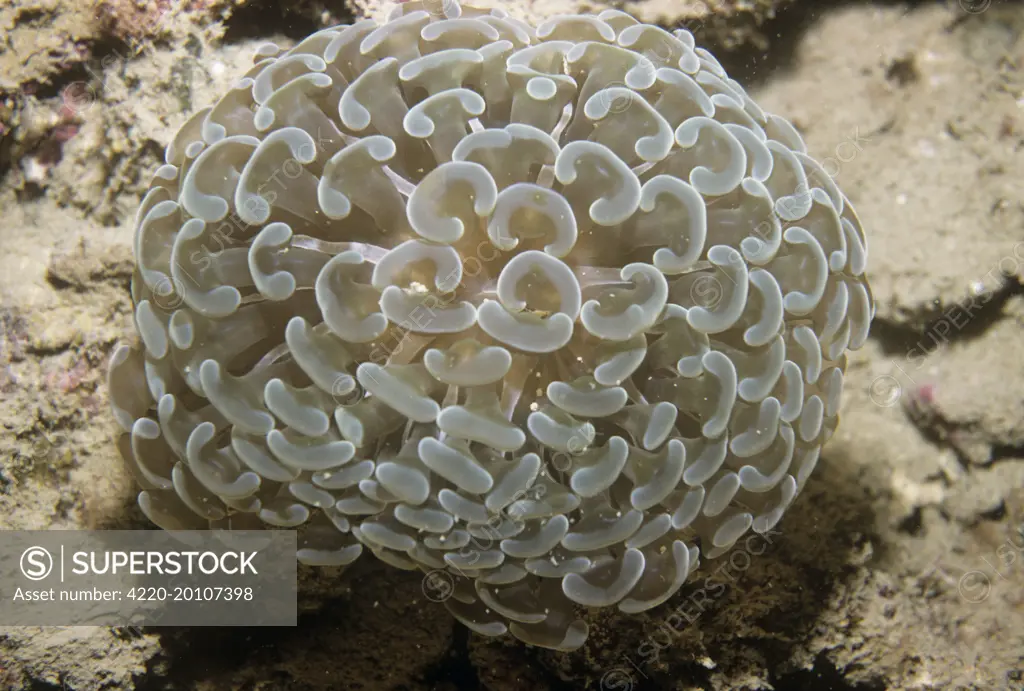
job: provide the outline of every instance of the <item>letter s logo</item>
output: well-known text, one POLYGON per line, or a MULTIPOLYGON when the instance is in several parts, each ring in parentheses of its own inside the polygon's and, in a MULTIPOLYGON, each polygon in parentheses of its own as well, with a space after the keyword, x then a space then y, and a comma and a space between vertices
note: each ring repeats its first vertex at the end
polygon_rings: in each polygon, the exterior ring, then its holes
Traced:
POLYGON ((37 581, 44 579, 51 573, 53 566, 53 559, 49 552, 43 548, 38 546, 34 546, 27 549, 22 553, 20 561, 20 567, 24 576, 30 580, 37 581))

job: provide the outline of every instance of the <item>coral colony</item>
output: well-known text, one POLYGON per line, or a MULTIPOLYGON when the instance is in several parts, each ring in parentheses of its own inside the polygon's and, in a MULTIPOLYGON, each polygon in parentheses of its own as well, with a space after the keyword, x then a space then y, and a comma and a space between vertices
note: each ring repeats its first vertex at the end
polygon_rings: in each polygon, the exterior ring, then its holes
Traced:
POLYGON ((771 530, 802 488, 837 424, 847 351, 863 345, 873 313, 863 231, 854 209, 784 118, 763 112, 689 32, 642 24, 620 11, 555 17, 534 28, 502 12, 428 0, 398 5, 384 24, 366 20, 317 32, 288 51, 265 45, 251 68, 217 103, 198 112, 177 132, 137 214, 132 291, 139 344, 117 349, 108 376, 114 412, 124 432, 119 446, 143 488, 138 501, 150 520, 165 529, 278 527, 298 530, 300 563, 345 566, 365 551, 398 568, 443 575, 453 586, 446 607, 473 631, 563 650, 580 647, 589 633, 578 606, 641 612, 667 601, 704 559, 716 559, 747 533, 771 530))

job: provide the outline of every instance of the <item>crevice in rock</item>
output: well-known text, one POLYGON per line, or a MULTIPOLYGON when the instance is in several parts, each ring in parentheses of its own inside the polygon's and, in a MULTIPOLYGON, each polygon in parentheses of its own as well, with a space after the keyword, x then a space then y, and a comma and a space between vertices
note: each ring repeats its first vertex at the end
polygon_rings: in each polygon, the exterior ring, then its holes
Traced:
POLYGON ((824 3, 794 3, 778 11, 775 17, 763 23, 756 30, 770 41, 770 48, 747 46, 730 50, 726 47, 711 44, 703 40, 700 31, 693 30, 700 25, 698 19, 695 26, 686 26, 694 33, 698 44, 713 51, 729 75, 748 88, 756 87, 765 83, 768 79, 795 62, 795 54, 804 34, 821 16, 824 3))
POLYGON ((1024 283, 1013 277, 995 291, 978 297, 967 296, 964 300, 941 309, 933 307, 909 315, 905 321, 897 322, 877 316, 871 325, 870 338, 878 342, 885 356, 905 356, 914 353, 925 356, 952 342, 969 342, 982 336, 996 323, 1007 317, 1003 309, 1012 298, 1024 295, 1024 283))
MULTIPOLYGON (((669 674, 660 674, 656 682, 647 676, 632 686, 619 686, 605 685, 600 688, 615 689, 620 688, 632 691, 656 691, 673 689, 678 681, 683 680, 692 688, 704 691, 712 691, 715 687, 708 669, 698 664, 694 663, 680 666, 673 665, 669 674)), ((638 675, 634 675, 629 679, 635 679, 638 675)), ((564 690, 568 691, 568 687, 564 690)))
POLYGON ((948 419, 928 398, 914 394, 907 399, 904 406, 907 417, 925 440, 938 447, 952 450, 960 466, 966 470, 972 466, 979 467, 988 467, 1005 460, 1017 460, 1024 459, 1024 443, 1018 442, 1009 443, 1000 439, 995 439, 975 422, 960 422, 948 419), (988 448, 988 456, 979 457, 979 446, 988 448))
POLYGON ((910 512, 897 523, 896 528, 897 531, 912 536, 920 536, 924 531, 923 512, 921 506, 915 506, 910 512))
POLYGON ((1005 460, 1020 460, 1024 459, 1024 443, 1017 443, 1015 444, 996 444, 992 445, 991 450, 990 464, 1005 460))
POLYGON ((978 518, 982 520, 996 522, 1001 522, 1006 518, 1007 512, 1007 508, 1005 500, 1003 500, 996 506, 994 508, 983 511, 977 514, 978 518))
POLYGON ((470 631, 463 624, 459 623, 454 626, 451 642, 448 650, 427 672, 424 676, 424 681, 429 684, 431 688, 450 684, 459 690, 476 691, 483 688, 477 670, 470 657, 469 644, 470 631))
POLYGON ((883 680, 879 679, 857 684, 852 683, 845 678, 844 673, 837 668, 826 656, 824 652, 818 655, 813 666, 810 670, 799 670, 771 678, 772 687, 777 691, 821 691, 826 689, 830 691, 884 691, 887 687, 883 680))
POLYGON ((966 470, 972 465, 972 459, 957 438, 963 434, 967 427, 952 422, 943 417, 936 409, 934 405, 922 403, 917 397, 912 397, 905 408, 909 420, 919 432, 924 439, 939 448, 948 448, 953 451, 959 465, 966 470))
MULTIPOLYGON (((739 48, 702 41, 699 32, 694 31, 698 44, 711 49, 730 75, 747 88, 757 87, 785 72, 796 62, 796 53, 805 34, 816 22, 828 13, 844 6, 866 4, 863 0, 821 0, 814 2, 794 2, 778 10, 774 17, 756 27, 756 32, 764 36, 769 43, 768 47, 749 44, 739 48)), ((910 13, 918 7, 930 4, 922 0, 875 0, 874 5, 901 5, 910 13)), ((730 22, 738 26, 734 19, 717 19, 715 23, 730 22)), ((693 24, 700 27, 700 20, 694 20, 693 24)))
MULTIPOLYGON (((268 40, 274 35, 284 35, 291 39, 298 41, 325 27, 320 16, 326 8, 322 8, 318 13, 315 8, 308 5, 301 10, 296 9, 293 3, 281 1, 259 3, 251 3, 234 8, 230 15, 224 22, 226 30, 221 42, 229 44, 249 39, 264 38, 268 40)), ((353 21, 350 7, 332 5, 330 10, 344 13, 334 18, 342 22, 353 21)))

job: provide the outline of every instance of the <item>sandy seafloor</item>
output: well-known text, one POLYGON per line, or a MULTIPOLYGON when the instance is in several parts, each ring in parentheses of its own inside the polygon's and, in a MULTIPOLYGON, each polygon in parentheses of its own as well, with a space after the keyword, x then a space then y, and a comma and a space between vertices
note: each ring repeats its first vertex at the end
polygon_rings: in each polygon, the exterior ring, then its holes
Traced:
MULTIPOLYGON (((842 422, 807 488, 784 518, 771 548, 742 565, 698 620, 667 637, 668 606, 640 616, 594 615, 590 640, 579 652, 562 654, 472 635, 422 594, 420 578, 364 558, 343 574, 327 570, 305 574, 301 623, 294 629, 222 629, 0 628, 0 689, 191 689, 204 691, 355 690, 775 689, 779 691, 989 690, 1024 689, 1024 151, 1024 6, 1011 2, 827 3, 814 0, 772 3, 648 0, 623 6, 649 21, 688 22, 765 109, 790 117, 854 203, 867 229, 877 316, 870 340, 849 362, 842 422)), ((222 1, 89 3, 83 0, 1 0, 0 25, 0 529, 146 528, 115 450, 104 382, 105 362, 115 342, 130 335, 131 220, 136 206, 174 128, 231 84, 263 40, 288 41, 376 6, 253 0, 236 8, 222 1)), ((534 0, 513 8, 532 18, 569 8, 600 9, 600 3, 534 0)), ((672 601, 681 603, 701 585, 698 578, 672 601)))

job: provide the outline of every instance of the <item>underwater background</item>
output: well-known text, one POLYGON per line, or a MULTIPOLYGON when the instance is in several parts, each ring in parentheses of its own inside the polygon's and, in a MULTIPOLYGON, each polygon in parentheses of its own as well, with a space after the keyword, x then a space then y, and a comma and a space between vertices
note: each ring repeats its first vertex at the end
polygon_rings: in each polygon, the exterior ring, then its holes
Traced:
MULTIPOLYGON (((300 626, 274 629, 214 628, 0 627, 0 689, 268 691, 480 689, 491 691, 775 689, 779 691, 1024 690, 1024 152, 1024 4, 994 0, 901 3, 800 0, 645 0, 621 3, 520 0, 497 5, 534 24, 553 14, 621 9, 648 23, 691 30, 764 109, 793 121, 814 156, 856 205, 871 247, 868 269, 877 312, 866 346, 849 356, 841 423, 807 485, 759 552, 709 563, 664 607, 634 616, 603 610, 593 615, 588 643, 571 654, 473 635, 432 598, 420 573, 398 571, 368 557, 345 569, 301 569, 300 626), (688 602, 686 622, 673 613, 688 602)), ((0 19, 0 529, 151 529, 135 502, 137 488, 117 453, 105 382, 107 361, 117 343, 132 338, 132 224, 137 207, 168 142, 182 122, 228 89, 267 40, 285 48, 318 29, 367 16, 382 19, 387 8, 375 1, 195 0, 1 0, 0 19)))

